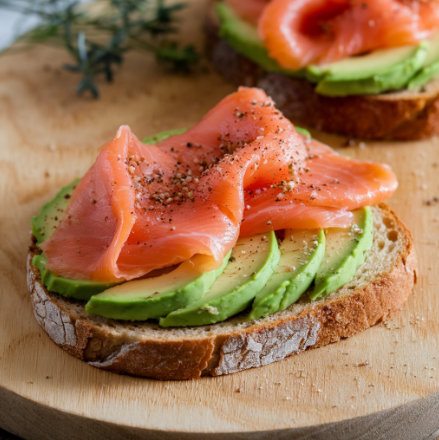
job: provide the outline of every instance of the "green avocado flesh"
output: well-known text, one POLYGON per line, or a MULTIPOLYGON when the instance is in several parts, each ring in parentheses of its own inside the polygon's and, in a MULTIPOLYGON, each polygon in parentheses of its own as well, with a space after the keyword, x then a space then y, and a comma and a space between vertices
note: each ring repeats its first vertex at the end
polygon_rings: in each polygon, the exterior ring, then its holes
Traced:
POLYGON ((219 269, 199 274, 196 269, 199 264, 198 260, 204 257, 198 255, 180 265, 174 271, 155 277, 130 281, 112 288, 92 297, 86 306, 87 313, 103 316, 108 318, 128 320, 143 320, 162 317, 175 310, 186 306, 200 299, 210 288, 226 267, 231 253, 228 253, 219 269))
MULTIPOLYGON (((58 293, 64 296, 87 301, 86 309, 88 313, 115 319, 138 321, 149 319, 160 319, 160 325, 166 327, 198 326, 222 321, 252 306, 246 320, 254 320, 285 309, 298 300, 307 290, 311 299, 328 295, 350 281, 365 258, 366 251, 371 247, 373 235, 372 215, 370 208, 363 208, 354 212, 356 225, 347 229, 309 230, 285 230, 283 238, 278 240, 274 232, 239 239, 231 253, 226 256, 221 267, 211 272, 201 272, 203 256, 197 255, 176 267, 156 271, 145 277, 120 284, 83 280, 74 280, 56 276, 46 268, 46 257, 42 254, 33 256, 32 264, 39 269, 43 283, 49 291, 58 293), (314 289, 309 290, 314 281, 314 289)), ((50 237, 62 219, 78 180, 60 190, 53 200, 43 206, 39 214, 32 218, 31 226, 38 245, 50 237)), ((185 129, 169 131, 144 139, 145 143, 155 144, 175 134, 183 133, 185 129)), ((297 128, 299 132, 309 137, 308 131, 297 128)))
POLYGON ((180 327, 210 324, 222 321, 238 313, 247 308, 256 295, 269 280, 279 262, 280 254, 275 233, 271 232, 267 234, 260 234, 255 236, 240 238, 233 249, 229 263, 223 273, 215 282, 210 290, 199 300, 180 310, 176 310, 160 320, 160 325, 164 327, 176 326, 180 327))
POLYGON ((44 205, 41 209, 39 214, 31 219, 31 226, 33 234, 36 237, 38 245, 50 238, 58 225, 61 221, 68 206, 74 190, 80 179, 75 179, 72 183, 61 189, 52 200, 44 205))
MULTIPOLYGON (((46 269, 46 257, 42 254, 33 256, 32 264, 39 269, 41 276, 43 285, 50 291, 58 293, 64 296, 82 300, 88 300, 94 295, 103 291, 118 283, 109 283, 85 280, 74 280, 54 275, 50 270, 46 269)), ((37 240, 37 246, 49 238, 53 233, 61 221, 70 202, 71 197, 79 179, 78 179, 61 189, 52 200, 42 207, 40 213, 32 218, 31 223, 32 231, 37 240)))
MULTIPOLYGON (((311 66, 307 69, 311 75, 318 80, 324 78, 328 81, 344 81, 363 80, 374 76, 381 72, 394 71, 396 67, 417 55, 416 52, 419 48, 419 45, 412 45, 395 48, 378 50, 365 55, 346 58, 342 60, 325 65, 319 66, 311 66)), ((427 54, 427 49, 423 48, 424 55, 420 64, 421 67, 427 54)))
POLYGON ((429 82, 433 79, 439 76, 439 32, 436 36, 431 39, 427 55, 422 68, 410 81, 408 87, 409 90, 414 90, 418 89, 429 82))
POLYGON ((285 309, 298 300, 303 293, 308 289, 314 279, 322 261, 325 251, 325 235, 323 230, 286 230, 285 235, 280 247, 281 254, 279 263, 274 272, 262 290, 257 294, 253 303, 251 312, 248 316, 248 320, 258 319, 268 315, 285 309))
POLYGON ((163 132, 157 134, 143 139, 142 142, 147 144, 154 145, 155 145, 160 142, 163 141, 172 136, 182 134, 186 132, 188 130, 185 128, 181 128, 183 129, 178 129, 170 130, 163 132))
MULTIPOLYGON (((82 300, 89 300, 92 296, 102 292, 120 283, 113 282, 109 283, 86 280, 74 280, 54 275, 46 267, 47 260, 43 254, 34 256, 32 264, 39 269, 41 276, 43 285, 50 291, 58 293, 64 296, 82 300)), ((38 215, 33 217, 31 221, 31 226, 33 234, 37 240, 37 246, 49 238, 53 233, 61 221, 68 206, 74 190, 80 179, 75 179, 72 183, 61 189, 51 201, 43 205, 38 215)), ((144 143, 155 144, 173 135, 180 134, 186 131, 186 129, 177 129, 164 132, 147 138, 143 140, 144 143)))
POLYGON ((410 46, 376 51, 362 57, 350 58, 340 61, 337 66, 332 65, 316 88, 317 93, 328 96, 340 96, 379 94, 386 91, 399 90, 407 86, 410 80, 423 66, 428 50, 428 41, 423 41, 417 46, 410 46), (365 67, 369 65, 369 70, 365 67))
POLYGON ((326 233, 326 248, 324 258, 316 275, 314 288, 310 295, 311 301, 321 297, 327 296, 352 280, 358 269, 365 261, 367 251, 371 248, 373 241, 373 217, 370 207, 365 207, 353 212, 355 218, 353 227, 347 229, 331 228, 326 233))
POLYGON ((270 58, 267 51, 258 35, 256 27, 242 19, 235 13, 231 7, 220 1, 216 6, 216 11, 220 25, 220 36, 225 40, 239 53, 250 59, 268 72, 277 72, 289 76, 304 78, 313 83, 317 83, 316 92, 326 96, 345 96, 378 94, 389 91, 399 90, 405 88, 418 88, 427 83, 434 77, 439 75, 439 34, 429 40, 425 40, 416 45, 378 50, 365 55, 349 57, 343 60, 321 66, 312 65, 297 71, 291 71, 281 68, 276 61, 270 58))
POLYGON ((50 272, 46 267, 46 257, 42 254, 33 257, 32 264, 39 269, 43 284, 49 291, 61 294, 61 295, 81 300, 88 300, 93 296, 115 285, 117 283, 109 283, 86 280, 75 280, 57 276, 50 272))
POLYGON ((309 139, 311 139, 311 133, 307 130, 303 128, 295 126, 296 131, 301 134, 308 138, 309 139))
POLYGON ((258 35, 256 27, 241 19, 229 6, 219 1, 215 6, 221 24, 220 31, 220 36, 226 40, 238 53, 244 54, 251 60, 268 72, 276 72, 295 77, 305 77, 305 70, 295 71, 289 71, 282 68, 278 65, 276 61, 270 58, 267 51, 258 35))

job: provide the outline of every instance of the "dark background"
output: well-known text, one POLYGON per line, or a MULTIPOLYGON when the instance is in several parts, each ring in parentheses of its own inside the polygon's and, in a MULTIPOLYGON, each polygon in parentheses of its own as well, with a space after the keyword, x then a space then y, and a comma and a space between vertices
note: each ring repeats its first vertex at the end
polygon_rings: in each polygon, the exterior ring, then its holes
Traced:
POLYGON ((0 428, 0 440, 20 440, 19 438, 13 435, 8 433, 0 428))

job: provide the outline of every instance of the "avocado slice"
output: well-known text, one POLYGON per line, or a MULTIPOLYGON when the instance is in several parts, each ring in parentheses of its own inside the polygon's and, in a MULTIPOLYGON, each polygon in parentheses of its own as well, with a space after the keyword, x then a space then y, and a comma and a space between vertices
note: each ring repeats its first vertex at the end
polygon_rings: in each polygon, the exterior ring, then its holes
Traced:
POLYGON ((422 68, 428 52, 429 42, 425 39, 419 45, 374 51, 370 54, 359 57, 352 57, 332 64, 324 73, 323 79, 317 85, 316 92, 322 95, 331 96, 344 96, 378 94, 391 90, 398 90, 404 88, 415 74, 422 68))
POLYGON ((410 81, 408 85, 408 90, 414 90, 418 89, 429 82, 434 78, 439 76, 439 32, 433 38, 429 40, 430 44, 429 48, 423 67, 410 81))
POLYGON ((366 207, 354 211, 354 223, 352 227, 347 229, 331 228, 326 231, 326 246, 325 255, 316 276, 314 289, 310 295, 310 299, 314 300, 320 297, 327 296, 350 281, 355 275, 358 269, 364 262, 366 258, 366 252, 372 247, 373 239, 373 217, 370 207, 366 207))
POLYGON ((424 67, 429 66, 435 63, 439 60, 439 30, 438 33, 428 40, 429 42, 429 46, 426 58, 425 57, 424 67))
POLYGON ((268 72, 274 72, 281 73, 288 76, 299 77, 304 77, 305 70, 292 71, 284 69, 278 65, 276 61, 270 58, 266 49, 258 35, 257 28, 253 25, 241 19, 232 8, 222 1, 215 4, 216 11, 220 24, 220 36, 229 43, 232 48, 239 53, 245 56, 268 72))
MULTIPOLYGON (((364 260, 364 251, 370 248, 372 240, 372 215, 369 207, 355 212, 356 224, 350 231, 333 229, 326 232, 327 247, 324 261, 320 265, 325 249, 325 236, 322 231, 285 231, 281 258, 274 232, 239 239, 228 264, 230 253, 218 270, 204 273, 194 270, 202 260, 203 256, 199 255, 183 263, 175 269, 166 268, 158 275, 128 282, 116 287, 114 282, 110 283, 85 280, 74 280, 56 276, 46 269, 47 258, 42 254, 34 256, 32 264, 39 269, 43 283, 48 290, 69 297, 89 301, 86 307, 87 312, 115 319, 142 320, 162 317, 159 324, 165 327, 170 326, 202 325, 222 321, 246 308, 256 296, 249 319, 255 319, 284 309, 297 300, 309 286, 317 272, 315 289, 310 298, 329 294, 350 280, 364 260), (293 271, 285 270, 286 266, 295 266, 293 271), (329 247, 338 249, 335 253, 329 251, 329 247), (301 245, 307 243, 307 250, 301 245)), ((49 238, 60 222, 68 206, 72 194, 79 180, 78 179, 65 187, 48 203, 43 206, 40 213, 32 219, 31 225, 38 244, 49 238)), ((145 143, 157 143, 173 135, 183 133, 185 129, 169 131, 144 139, 145 143)), ((298 131, 308 136, 308 131, 296 127, 298 131)))
POLYGON ((299 133, 305 136, 309 139, 311 139, 312 138, 311 133, 307 130, 303 128, 296 126, 294 126, 295 130, 299 133))
POLYGON ((285 309, 298 300, 303 293, 308 289, 314 279, 323 259, 325 252, 325 235, 322 229, 318 230, 286 230, 285 235, 280 247, 281 254, 279 263, 275 271, 264 287, 257 295, 253 303, 251 312, 246 319, 250 320, 258 319, 268 315, 285 309))
POLYGON ((162 317, 177 309, 196 301, 204 295, 224 270, 229 260, 231 252, 229 252, 220 268, 208 272, 200 273, 197 267, 202 264, 205 256, 197 255, 181 264, 171 272, 155 277, 130 281, 112 288, 92 297, 86 306, 87 313, 103 316, 109 318, 136 321, 162 317))
POLYGON ((391 70, 398 65, 413 57, 418 49, 419 44, 394 48, 377 50, 364 55, 346 58, 335 62, 320 66, 314 65, 307 67, 307 73, 318 79, 324 79, 332 81, 348 81, 366 79, 374 76, 381 72, 391 70))
POLYGON ((215 282, 207 293, 199 300, 182 309, 174 311, 164 318, 160 318, 160 327, 179 327, 204 325, 223 321, 245 309, 270 278, 279 261, 280 254, 275 233, 271 231, 270 233, 240 238, 232 251, 232 255, 226 268, 222 274, 215 282))
POLYGON ((185 128, 180 128, 182 129, 177 129, 165 131, 152 136, 147 137, 142 140, 142 142, 148 144, 155 145, 160 142, 163 141, 172 136, 182 134, 186 132, 188 130, 185 128))
POLYGON ((65 297, 69 297, 81 300, 89 300, 92 296, 105 290, 117 284, 116 282, 107 283, 98 281, 84 280, 76 280, 54 275, 53 273, 46 268, 46 258, 43 254, 33 256, 32 264, 39 269, 43 285, 47 288, 48 291, 58 293, 65 297))
MULTIPOLYGON (((39 269, 43 285, 50 291, 58 293, 64 296, 82 300, 87 300, 92 296, 103 291, 116 284, 115 282, 108 283, 96 281, 84 280, 74 280, 52 274, 46 267, 47 259, 43 254, 33 256, 32 264, 39 269)), ((52 200, 44 205, 41 209, 39 214, 31 219, 31 226, 33 234, 37 240, 37 246, 46 240, 49 239, 61 221, 68 206, 74 190, 80 179, 75 179, 72 183, 61 189, 52 200)))
MULTIPOLYGON (((64 296, 82 300, 89 300, 92 296, 102 292, 120 283, 114 282, 109 283, 87 280, 75 280, 57 276, 50 272, 46 267, 47 259, 43 254, 33 256, 32 264, 39 269, 43 284, 49 291, 58 293, 64 296)), ((37 240, 37 246, 50 237, 61 221, 68 206, 74 190, 80 179, 75 179, 72 183, 62 188, 51 201, 47 203, 41 208, 40 213, 31 219, 31 226, 33 234, 37 240)), ((170 130, 147 138, 142 142, 155 144, 173 135, 183 133, 187 129, 170 130)))
POLYGON ((50 238, 54 231, 61 221, 68 206, 74 190, 80 179, 75 179, 72 183, 62 188, 51 201, 47 203, 41 208, 40 213, 31 219, 31 226, 33 234, 36 237, 38 245, 50 238))

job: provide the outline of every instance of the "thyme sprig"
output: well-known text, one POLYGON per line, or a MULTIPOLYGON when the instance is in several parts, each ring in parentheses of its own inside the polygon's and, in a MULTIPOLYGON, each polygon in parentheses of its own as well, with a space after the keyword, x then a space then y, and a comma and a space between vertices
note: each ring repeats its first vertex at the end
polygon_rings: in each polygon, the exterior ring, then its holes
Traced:
POLYGON ((96 99, 100 94, 95 81, 97 75, 104 74, 107 81, 112 82, 115 67, 123 62, 124 54, 130 50, 138 50, 153 53, 158 61, 169 63, 173 68, 187 70, 200 59, 193 45, 181 46, 170 37, 178 30, 175 14, 186 6, 182 3, 166 5, 164 0, 103 0, 87 6, 76 0, 0 0, 0 7, 19 12, 27 16, 37 16, 42 24, 17 38, 15 48, 40 43, 49 44, 65 48, 73 59, 72 63, 63 65, 65 69, 83 75, 76 89, 79 94, 89 90, 96 99))

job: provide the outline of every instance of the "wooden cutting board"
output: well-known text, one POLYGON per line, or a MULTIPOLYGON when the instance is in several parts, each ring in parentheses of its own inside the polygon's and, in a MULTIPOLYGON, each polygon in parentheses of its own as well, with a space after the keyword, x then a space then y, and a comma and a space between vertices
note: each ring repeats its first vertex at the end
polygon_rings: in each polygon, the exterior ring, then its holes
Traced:
MULTIPOLYGON (((401 183, 390 203, 413 232, 419 259, 419 282, 401 312, 391 320, 350 339, 261 368, 223 377, 177 382, 162 382, 116 375, 95 369, 70 356, 53 344, 34 320, 27 289, 25 263, 30 237, 29 220, 59 188, 85 173, 95 159, 98 147, 111 138, 121 124, 128 124, 140 138, 168 129, 191 126, 233 88, 204 66, 192 75, 174 75, 159 67, 147 55, 130 55, 112 85, 100 83, 102 99, 80 98, 73 91, 78 77, 59 68, 68 58, 56 49, 40 48, 25 53, 5 55, 0 60, 0 426, 28 439, 169 439, 221 439, 227 432, 230 439, 301 438, 324 439, 412 439, 435 438, 433 433, 439 429, 439 341, 439 304, 437 288, 439 281, 439 202, 426 203, 439 195, 439 146, 437 140, 406 143, 367 142, 344 148, 347 139, 313 132, 314 136, 351 157, 390 163, 401 183)), ((192 2, 183 22, 185 38, 198 40, 205 1, 192 2)))

